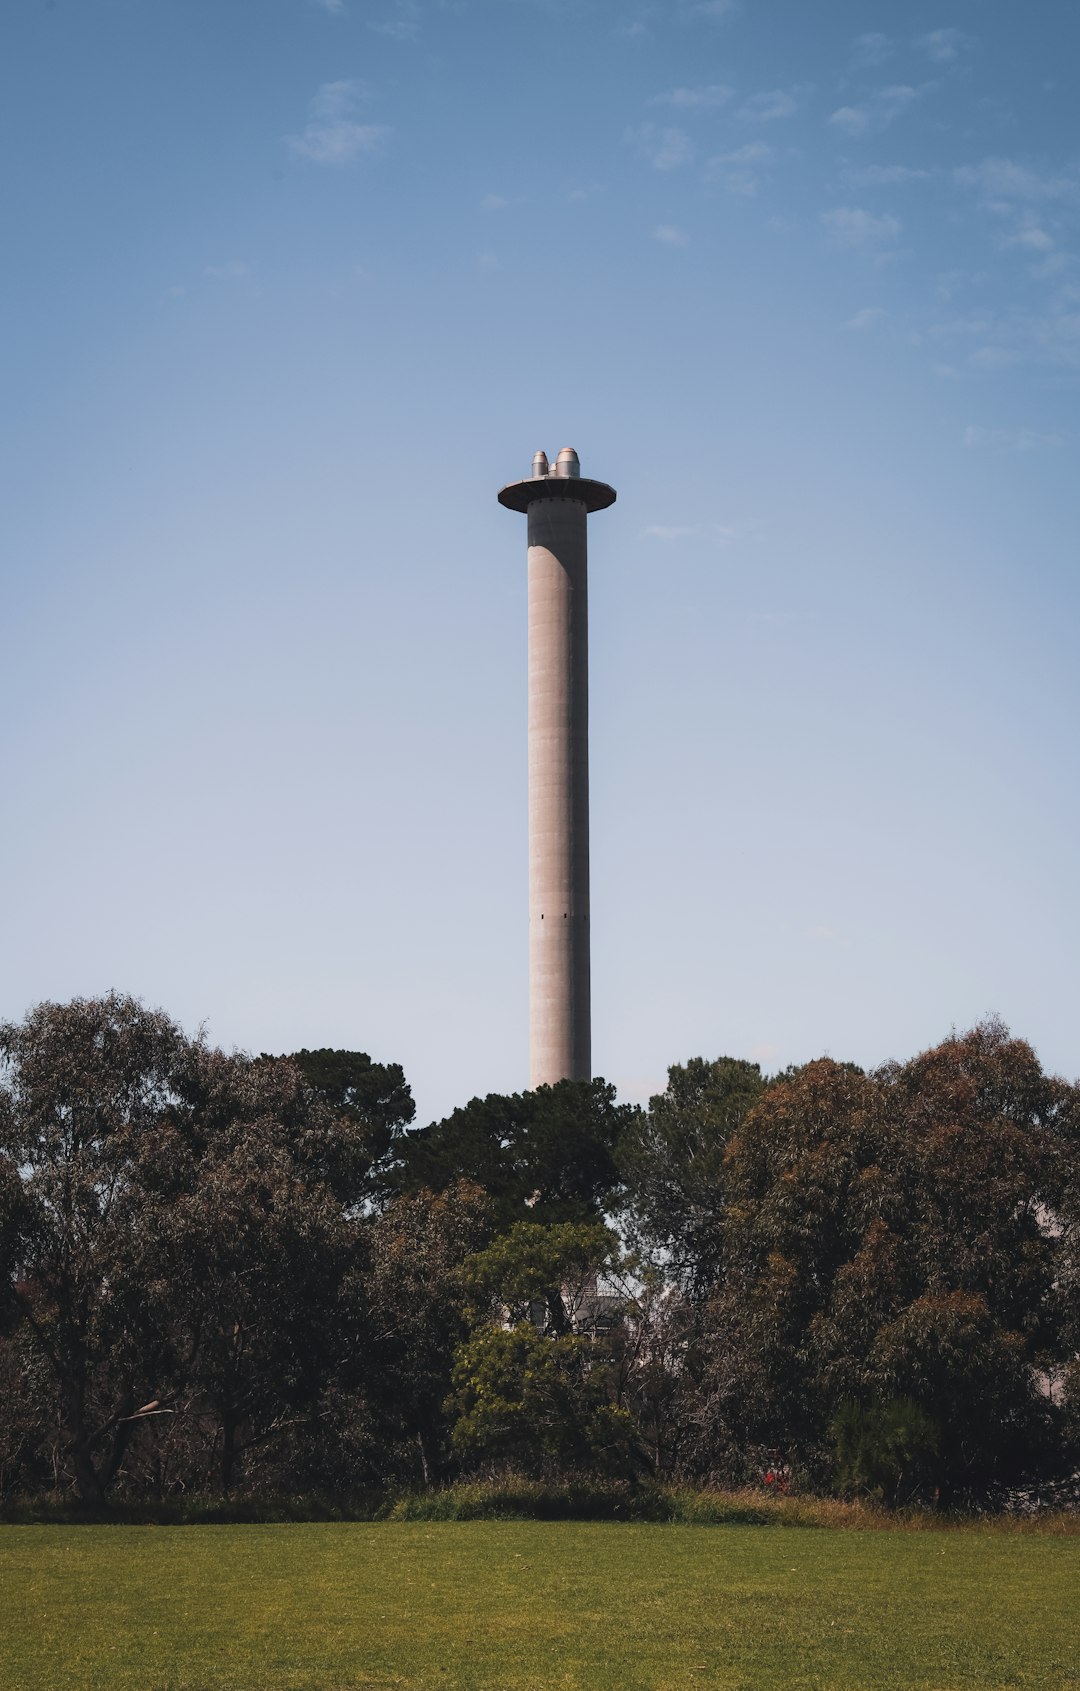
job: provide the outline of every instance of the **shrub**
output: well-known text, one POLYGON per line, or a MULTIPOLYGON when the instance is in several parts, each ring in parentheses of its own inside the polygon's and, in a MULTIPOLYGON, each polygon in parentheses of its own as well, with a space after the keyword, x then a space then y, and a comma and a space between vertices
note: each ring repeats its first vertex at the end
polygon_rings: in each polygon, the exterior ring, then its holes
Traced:
POLYGON ((846 1495, 867 1495, 891 1504, 909 1502, 932 1489, 940 1440, 939 1430, 933 1419, 911 1398, 899 1398, 867 1406, 849 1402, 842 1405, 829 1428, 835 1451, 835 1477, 838 1488, 846 1495))

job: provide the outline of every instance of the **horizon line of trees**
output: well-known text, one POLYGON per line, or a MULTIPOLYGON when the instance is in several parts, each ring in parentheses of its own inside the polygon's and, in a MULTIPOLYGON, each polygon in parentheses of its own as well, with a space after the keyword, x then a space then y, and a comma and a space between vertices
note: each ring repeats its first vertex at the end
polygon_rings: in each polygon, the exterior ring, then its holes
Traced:
POLYGON ((1080 1087, 1044 1073, 1031 1047, 994 1020, 873 1073, 826 1058, 771 1076, 733 1057, 677 1063, 647 1108, 621 1104, 603 1079, 476 1099, 422 1129, 403 1070, 359 1052, 301 1050, 287 1057, 227 1055, 132 998, 118 995, 37 1005, 20 1023, 0 1024, 0 1496, 68 1492, 83 1501, 212 1492, 346 1492, 426 1484, 509 1469, 529 1475, 740 1483, 784 1474, 808 1486, 896 1499, 986 1497, 1074 1472, 1080 1451, 1080 1087))

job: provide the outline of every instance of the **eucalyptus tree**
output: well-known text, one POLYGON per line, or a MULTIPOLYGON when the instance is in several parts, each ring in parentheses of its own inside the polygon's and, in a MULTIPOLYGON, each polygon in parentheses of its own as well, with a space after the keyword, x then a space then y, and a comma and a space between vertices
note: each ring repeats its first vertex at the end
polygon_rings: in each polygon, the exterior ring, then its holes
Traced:
POLYGON ((829 1428, 849 1404, 878 1416, 890 1403, 914 1405, 907 1422, 927 1428, 922 1470, 942 1492, 1016 1476, 1051 1459, 1058 1433, 1055 1411, 1038 1384, 1048 1362, 1065 1360, 1069 1340, 1060 1293, 1065 1235, 1059 1217, 1075 1136, 1078 1090, 1044 1073, 1030 1047, 991 1021, 903 1063, 867 1075, 824 1058, 769 1086, 732 1136, 725 1153, 725 1224, 721 1270, 707 1304, 697 1349, 699 1460, 729 1461, 733 1452, 779 1448, 820 1466, 829 1462, 829 1428))
POLYGON ((168 1291, 157 1271, 157 1240, 148 1225, 140 1170, 167 1110, 176 1103, 195 1048, 173 1021, 127 998, 113 993, 105 998, 40 1004, 19 1024, 0 1025, 0 1166, 6 1167, 8 1255, 17 1257, 14 1283, 8 1281, 17 1319, 50 1393, 49 1416, 59 1428, 64 1457, 83 1500, 98 1504, 118 1470, 139 1415, 150 1413, 168 1348, 168 1291), (13 1169, 19 1190, 12 1195, 13 1169))

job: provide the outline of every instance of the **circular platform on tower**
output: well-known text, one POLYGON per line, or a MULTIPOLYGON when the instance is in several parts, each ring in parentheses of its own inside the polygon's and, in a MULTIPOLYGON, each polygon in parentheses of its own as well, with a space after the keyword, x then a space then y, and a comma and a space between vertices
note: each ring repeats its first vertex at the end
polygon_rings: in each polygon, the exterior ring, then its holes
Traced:
POLYGON ((509 484, 499 490, 497 498, 504 507, 524 514, 534 501, 547 498, 560 498, 571 499, 584 503, 589 513, 607 508, 616 501, 616 491, 609 485, 589 478, 555 475, 529 478, 509 484))

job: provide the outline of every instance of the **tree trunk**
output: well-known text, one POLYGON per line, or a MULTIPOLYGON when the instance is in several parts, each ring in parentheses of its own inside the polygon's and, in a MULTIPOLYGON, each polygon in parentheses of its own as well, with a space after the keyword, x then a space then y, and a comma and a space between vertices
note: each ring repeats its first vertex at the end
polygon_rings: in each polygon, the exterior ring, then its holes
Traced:
POLYGON ((94 1507, 104 1506, 105 1501, 105 1491, 91 1458, 84 1448, 72 1447, 72 1460, 80 1501, 94 1507))
POLYGON ((237 1422, 230 1412, 222 1416, 222 1448, 219 1471, 220 1487, 223 1496, 228 1496, 231 1487, 237 1454, 236 1436, 237 1422))
POLYGON ((429 1466, 422 1433, 417 1429, 416 1441, 420 1459, 424 1488, 430 1487, 430 1479, 429 1466))
POLYGON ((90 1506, 99 1507, 105 1502, 105 1490, 92 1458, 84 1411, 83 1393, 79 1382, 68 1386, 64 1394, 65 1443, 70 1457, 79 1501, 90 1506))

